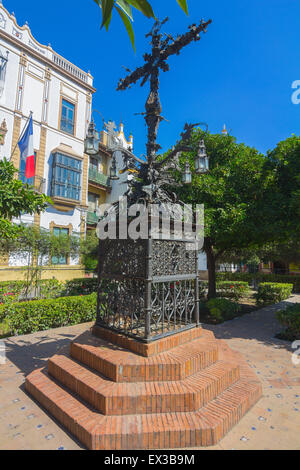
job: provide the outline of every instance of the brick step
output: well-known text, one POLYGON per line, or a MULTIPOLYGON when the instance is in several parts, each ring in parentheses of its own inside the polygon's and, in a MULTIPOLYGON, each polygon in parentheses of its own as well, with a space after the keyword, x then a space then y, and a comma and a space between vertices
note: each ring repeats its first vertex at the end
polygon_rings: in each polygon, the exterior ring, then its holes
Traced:
POLYGON ((202 327, 196 327, 183 331, 178 334, 172 334, 152 342, 147 343, 139 342, 131 338, 102 327, 94 325, 91 331, 94 335, 121 347, 143 356, 147 357, 164 352, 185 343, 189 343, 193 340, 202 336, 203 332, 202 327))
POLYGON ((70 355, 76 360, 99 372, 108 378, 115 382, 139 382, 178 381, 195 374, 201 370, 215 363, 218 359, 218 342, 210 331, 202 330, 201 336, 191 341, 187 344, 180 345, 170 350, 148 357, 144 357, 107 341, 96 337, 89 331, 81 335, 72 342, 70 346, 70 355))
POLYGON ((122 415, 153 413, 197 411, 204 405, 237 381, 240 377, 239 366, 231 362, 219 361, 211 366, 181 381, 171 382, 116 383, 83 366, 64 354, 52 356, 48 363, 48 373, 69 389, 102 413, 106 415, 122 415))
POLYGON ((261 395, 261 385, 251 373, 241 379, 225 391, 217 398, 196 412, 172 413, 114 416, 105 416, 95 411, 61 386, 42 369, 37 369, 26 378, 26 390, 65 427, 83 443, 88 449, 103 450, 138 449, 169 449, 215 445, 232 428, 258 399, 261 395))

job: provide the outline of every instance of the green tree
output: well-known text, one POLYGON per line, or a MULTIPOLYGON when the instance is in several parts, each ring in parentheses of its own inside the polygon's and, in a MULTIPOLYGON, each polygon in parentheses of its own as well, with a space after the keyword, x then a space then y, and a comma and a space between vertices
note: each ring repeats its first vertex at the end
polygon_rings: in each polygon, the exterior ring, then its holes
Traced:
POLYGON ((30 292, 33 288, 40 288, 41 274, 44 266, 51 265, 53 257, 57 258, 71 256, 78 256, 80 249, 80 237, 77 235, 60 234, 58 237, 48 230, 35 226, 24 226, 18 231, 17 236, 13 239, 0 239, 0 254, 5 254, 9 253, 12 257, 19 257, 20 255, 26 260, 27 264, 24 268, 24 276, 26 283, 26 293, 30 292))
POLYGON ((99 249, 99 240, 96 234, 96 230, 91 230, 87 232, 86 237, 80 240, 80 254, 82 259, 82 263, 85 267, 86 271, 96 271, 98 265, 99 249))
POLYGON ((15 178, 17 171, 13 164, 5 158, 0 161, 0 239, 5 238, 6 239, 19 237, 18 236, 22 227, 12 223, 11 220, 14 217, 18 217, 23 213, 32 214, 41 212, 46 209, 48 203, 51 203, 51 199, 44 195, 36 192, 33 187, 27 184, 23 184, 21 180, 15 178))
POLYGON ((181 186, 174 188, 182 201, 191 204, 204 204, 204 218, 205 222, 203 251, 206 252, 209 277, 209 298, 216 297, 216 264, 227 250, 249 248, 254 245, 261 246, 269 240, 273 240, 275 227, 271 213, 276 213, 274 200, 270 208, 268 204, 274 183, 274 176, 271 168, 267 166, 265 157, 255 149, 242 144, 237 143, 235 138, 229 135, 225 136, 218 134, 205 133, 199 129, 193 132, 191 143, 192 151, 181 156, 182 169, 187 156, 193 173, 193 181, 191 185, 181 186), (197 176, 194 171, 194 159, 197 152, 200 139, 204 139, 210 161, 210 171, 206 174, 197 176))
POLYGON ((279 142, 273 150, 268 152, 266 157, 268 162, 268 166, 274 175, 274 190, 277 216, 278 228, 277 226, 278 238, 281 242, 296 240, 299 238, 300 230, 300 136, 293 135, 283 141, 279 142))
MULTIPOLYGON (((135 51, 135 38, 133 29, 132 24, 133 20, 133 16, 132 9, 137 10, 141 13, 148 18, 156 18, 152 7, 150 2, 146 0, 94 0, 97 5, 101 8, 102 14, 102 20, 101 29, 104 25, 107 31, 111 22, 113 12, 116 11, 120 16, 129 36, 131 43, 135 51)), ((177 2, 188 16, 188 11, 187 0, 176 0, 177 2)))

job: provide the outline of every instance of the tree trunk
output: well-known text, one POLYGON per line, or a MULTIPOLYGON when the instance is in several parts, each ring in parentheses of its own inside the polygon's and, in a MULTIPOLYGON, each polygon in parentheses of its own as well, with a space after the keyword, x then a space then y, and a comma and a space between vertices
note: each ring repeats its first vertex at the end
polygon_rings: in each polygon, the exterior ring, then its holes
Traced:
POLYGON ((216 296, 216 258, 212 246, 208 244, 206 247, 207 262, 208 270, 208 299, 215 298, 216 296))

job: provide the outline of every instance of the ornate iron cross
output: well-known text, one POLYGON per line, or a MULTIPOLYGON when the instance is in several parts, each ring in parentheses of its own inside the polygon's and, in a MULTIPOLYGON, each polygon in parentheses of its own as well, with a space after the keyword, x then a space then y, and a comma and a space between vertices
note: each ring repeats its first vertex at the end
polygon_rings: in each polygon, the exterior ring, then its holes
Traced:
POLYGON ((147 158, 149 164, 156 160, 156 152, 161 148, 157 141, 157 137, 159 125, 163 118, 161 114, 162 109, 159 97, 159 75, 161 70, 165 72, 169 71, 168 58, 173 55, 179 55, 182 49, 194 41, 200 40, 200 32, 205 33, 208 25, 213 21, 209 20, 205 23, 202 19, 197 27, 194 23, 189 27, 189 31, 182 35, 178 35, 175 40, 171 35, 166 35, 161 33, 161 27, 168 21, 168 17, 163 21, 156 21, 151 31, 145 37, 151 37, 152 52, 144 54, 145 64, 131 73, 125 78, 120 80, 118 85, 117 90, 125 90, 142 79, 141 87, 150 79, 150 92, 145 107, 146 112, 144 113, 146 122, 148 129, 147 158))
POLYGON ((205 33, 208 25, 213 21, 209 20, 205 23, 202 19, 198 26, 195 24, 191 25, 188 32, 182 35, 178 35, 175 40, 172 36, 161 33, 161 28, 166 22, 168 18, 162 21, 157 20, 152 29, 146 36, 151 38, 150 43, 152 47, 151 53, 144 54, 145 64, 129 74, 126 78, 120 80, 118 85, 117 90, 125 90, 142 79, 141 86, 150 80, 150 92, 145 105, 145 111, 143 114, 148 128, 147 151, 146 161, 142 161, 132 155, 124 155, 125 170, 131 168, 134 160, 137 174, 137 179, 133 179, 130 184, 131 188, 134 189, 135 197, 134 199, 142 197, 149 199, 149 187, 150 189, 151 199, 160 199, 162 195, 160 187, 171 181, 169 176, 165 170, 168 170, 166 163, 175 158, 176 165, 176 157, 179 152, 188 150, 187 143, 189 142, 192 130, 197 124, 186 124, 183 132, 181 135, 181 144, 177 144, 168 155, 168 157, 157 159, 157 152, 161 147, 157 142, 157 138, 160 122, 164 119, 162 116, 162 109, 159 97, 159 77, 160 71, 166 72, 169 71, 168 58, 173 55, 179 55, 182 49, 194 41, 200 40, 200 33, 205 33))

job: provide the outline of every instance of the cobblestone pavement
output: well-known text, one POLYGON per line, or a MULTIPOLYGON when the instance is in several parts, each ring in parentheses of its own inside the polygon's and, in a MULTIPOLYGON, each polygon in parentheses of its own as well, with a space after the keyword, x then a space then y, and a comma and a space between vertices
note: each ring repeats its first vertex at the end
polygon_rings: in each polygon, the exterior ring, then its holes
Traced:
MULTIPOLYGON (((268 307, 217 326, 203 326, 214 331, 217 338, 223 338, 232 349, 240 351, 260 378, 263 385, 263 397, 225 437, 218 445, 207 449, 300 449, 300 365, 294 365, 292 361, 293 350, 290 343, 276 339, 274 336, 280 329, 273 312, 293 302, 300 302, 300 294, 272 307, 268 307)), ((1 365, 1 351, 4 345, 0 343, 0 449, 58 449, 65 450, 82 449, 82 446, 24 392, 24 377, 35 368, 44 366, 48 358, 78 335, 89 328, 91 323, 66 327, 28 335, 4 339, 7 361, 1 365)))

